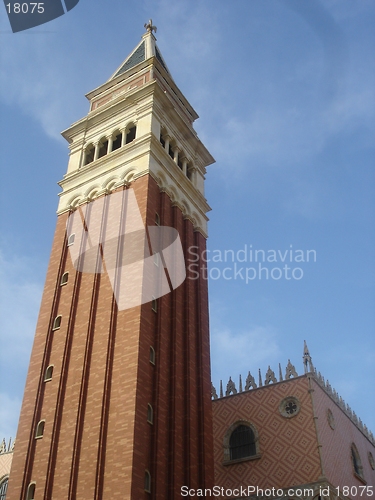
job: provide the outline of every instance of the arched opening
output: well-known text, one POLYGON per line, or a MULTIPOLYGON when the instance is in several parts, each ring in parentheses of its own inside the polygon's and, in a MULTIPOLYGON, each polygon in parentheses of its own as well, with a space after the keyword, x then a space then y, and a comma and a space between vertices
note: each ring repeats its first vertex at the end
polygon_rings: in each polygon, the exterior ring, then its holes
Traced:
POLYGON ((149 360, 151 364, 155 365, 155 359, 156 357, 154 348, 151 346, 150 345, 149 360))
POLYGON ((174 146, 173 146, 170 144, 169 143, 168 153, 171 158, 174 159, 174 146))
POLYGON ((252 456, 256 454, 255 438, 254 433, 250 427, 245 425, 240 425, 232 432, 229 443, 230 449, 230 460, 234 460, 238 459, 252 456))
POLYGON ((5 500, 6 498, 6 493, 7 493, 9 477, 8 476, 4 478, 0 481, 0 500, 5 500))
POLYGON ((95 146, 91 143, 86 147, 84 155, 84 165, 86 165, 90 163, 94 160, 95 150, 95 146))
POLYGON ((34 500, 35 496, 35 492, 36 484, 34 483, 30 483, 27 490, 26 500, 34 500))
POLYGON ((353 443, 352 442, 351 449, 351 456, 354 473, 361 478, 364 479, 363 473, 363 469, 359 453, 357 448, 355 444, 353 443))
POLYGON ((35 436, 36 439, 42 438, 44 433, 45 421, 46 420, 41 420, 37 425, 35 436))
POLYGON ((62 316, 60 315, 56 317, 53 324, 53 330, 59 329, 61 325, 62 316))
POLYGON ((108 149, 108 139, 104 138, 105 139, 101 139, 98 146, 99 148, 98 158, 102 158, 103 156, 107 155, 108 149))
POLYGON ((136 136, 136 126, 133 124, 131 124, 128 129, 126 135, 126 139, 125 143, 128 144, 134 140, 136 136))
POLYGON ((259 439, 257 431, 253 424, 244 420, 240 420, 231 425, 228 429, 224 437, 223 445, 224 451, 224 465, 232 463, 233 461, 242 460, 251 460, 260 458, 259 443, 259 439))
POLYGON ((151 476, 149 471, 147 469, 145 472, 144 484, 144 488, 146 492, 151 493, 151 476))
POLYGON ((152 404, 148 404, 147 413, 147 422, 151 424, 153 424, 153 409, 151 405, 152 404))
POLYGON ((62 276, 61 278, 60 285, 64 285, 68 283, 69 273, 70 272, 65 272, 62 276))
POLYGON ((53 365, 49 365, 46 370, 44 380, 45 382, 48 381, 52 380, 53 371, 54 367, 53 365))
POLYGON ((120 148, 122 143, 122 133, 119 131, 117 131, 115 132, 114 133, 112 147, 112 151, 114 151, 120 148))
POLYGON ((74 244, 75 238, 75 233, 71 234, 68 238, 68 242, 67 245, 70 246, 74 244))

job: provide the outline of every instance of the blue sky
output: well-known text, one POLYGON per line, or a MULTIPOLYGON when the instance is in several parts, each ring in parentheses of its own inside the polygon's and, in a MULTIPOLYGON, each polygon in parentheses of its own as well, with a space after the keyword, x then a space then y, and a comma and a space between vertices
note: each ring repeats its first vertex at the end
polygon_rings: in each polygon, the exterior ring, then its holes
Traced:
MULTIPOLYGON (((158 28, 157 43, 177 84, 200 116, 195 129, 216 160, 207 173, 206 195, 211 206, 208 247, 212 251, 254 249, 268 251, 315 250, 316 261, 287 263, 302 270, 302 279, 266 279, 266 272, 247 283, 240 272, 234 280, 234 263, 208 262, 212 278, 209 282, 213 385, 251 371, 254 376, 260 367, 264 376, 269 364, 276 372, 279 361, 284 369, 290 357, 301 375, 303 340, 307 342, 315 365, 370 429, 375 433, 374 378, 375 373, 374 308, 375 235, 374 130, 374 5, 372 1, 326 0, 214 0, 194 1, 136 0, 118 1, 81 0, 71 12, 47 24, 13 35, 4 9, 0 11, 1 72, 0 79, 1 154, 1 252, 1 373, 0 438, 15 435, 33 336, 56 220, 58 182, 66 171, 69 148, 59 132, 88 113, 88 102, 84 95, 107 80, 140 40, 145 22, 151 17, 158 28)), ((273 268, 285 266, 280 261, 263 263, 270 274, 273 268)), ((242 264, 258 271, 259 262, 242 264)))

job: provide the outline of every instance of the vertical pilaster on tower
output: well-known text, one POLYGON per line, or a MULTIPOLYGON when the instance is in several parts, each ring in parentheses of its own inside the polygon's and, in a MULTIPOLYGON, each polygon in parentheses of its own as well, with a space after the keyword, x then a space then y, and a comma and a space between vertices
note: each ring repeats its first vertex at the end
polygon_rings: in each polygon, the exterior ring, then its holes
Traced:
POLYGON ((304 341, 304 345, 303 358, 304 369, 305 373, 307 373, 314 372, 314 369, 311 356, 310 355, 309 350, 307 346, 306 341, 304 341))

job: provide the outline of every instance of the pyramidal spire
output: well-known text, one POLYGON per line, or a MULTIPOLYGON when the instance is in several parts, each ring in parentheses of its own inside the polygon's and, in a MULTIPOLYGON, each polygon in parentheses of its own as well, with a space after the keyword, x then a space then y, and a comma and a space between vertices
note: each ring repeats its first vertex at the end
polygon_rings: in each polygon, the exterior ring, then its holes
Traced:
MULTIPOLYGON (((172 107, 188 125, 192 125, 198 117, 198 115, 176 84, 156 43, 155 33, 157 29, 151 18, 144 26, 146 30, 138 44, 106 82, 85 95, 90 102, 90 111, 100 112, 121 102, 136 93, 140 96, 142 88, 147 94, 147 89, 153 92, 163 93, 168 100, 168 104, 172 107)), ((127 104, 131 103, 129 99, 127 104)))
POLYGON ((303 360, 305 373, 313 372, 315 370, 314 369, 311 356, 310 355, 309 350, 307 346, 306 342, 304 339, 304 343, 303 360))
POLYGON ((170 73, 164 60, 156 44, 156 39, 153 33, 157 31, 157 27, 153 25, 151 18, 147 23, 144 24, 146 31, 138 45, 132 51, 121 65, 111 77, 109 81, 124 73, 134 67, 138 64, 148 60, 152 57, 155 57, 160 63, 168 74, 170 73))

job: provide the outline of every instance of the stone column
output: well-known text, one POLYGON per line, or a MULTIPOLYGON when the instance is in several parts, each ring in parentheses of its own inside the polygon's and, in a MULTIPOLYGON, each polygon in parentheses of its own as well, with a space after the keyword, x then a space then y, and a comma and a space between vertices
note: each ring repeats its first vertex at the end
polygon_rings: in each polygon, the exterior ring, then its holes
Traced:
POLYGON ((182 160, 182 171, 186 177, 187 174, 187 167, 188 159, 185 157, 183 157, 182 160))
POLYGON ((108 137, 107 135, 108 144, 107 149, 107 153, 108 155, 111 151, 112 153, 113 141, 113 137, 114 136, 110 135, 108 137))
POLYGON ((180 150, 176 145, 174 149, 173 148, 174 157, 173 159, 176 164, 178 164, 178 157, 180 150))
POLYGON ((125 145, 126 137, 126 128, 123 128, 121 131, 122 134, 121 147, 125 145))
POLYGON ((168 153, 169 153, 169 149, 170 139, 171 139, 169 135, 165 135, 164 140, 165 140, 165 144, 164 147, 167 152, 168 153))
POLYGON ((98 159, 99 155, 99 142, 97 142, 94 144, 95 148, 94 157, 94 161, 98 159))

